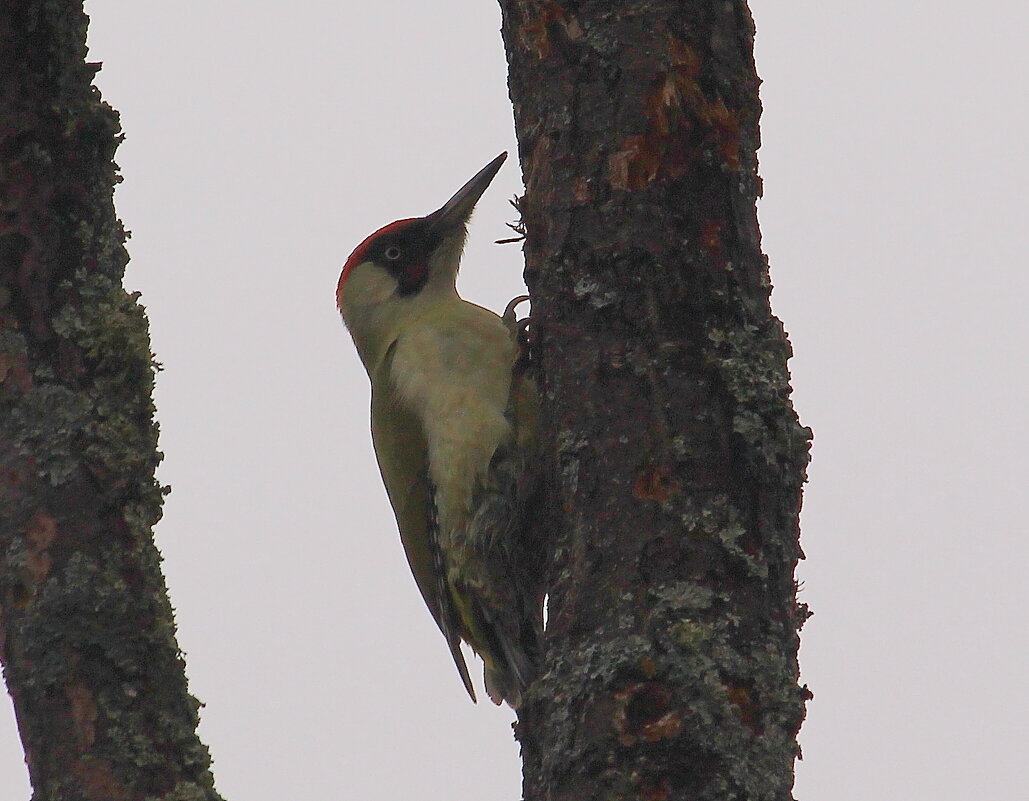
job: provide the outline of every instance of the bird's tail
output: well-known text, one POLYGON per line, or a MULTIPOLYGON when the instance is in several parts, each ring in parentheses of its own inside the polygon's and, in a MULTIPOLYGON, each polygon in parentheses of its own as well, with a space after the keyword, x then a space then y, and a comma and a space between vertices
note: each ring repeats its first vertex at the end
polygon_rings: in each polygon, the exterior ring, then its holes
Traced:
POLYGON ((487 647, 481 655, 484 661, 484 681, 487 693, 492 701, 498 705, 506 701, 513 709, 518 709, 524 692, 536 677, 538 656, 535 631, 526 631, 532 624, 524 619, 518 621, 521 630, 512 632, 512 626, 505 625, 487 610, 480 607, 479 611, 483 625, 479 626, 487 641, 487 647))

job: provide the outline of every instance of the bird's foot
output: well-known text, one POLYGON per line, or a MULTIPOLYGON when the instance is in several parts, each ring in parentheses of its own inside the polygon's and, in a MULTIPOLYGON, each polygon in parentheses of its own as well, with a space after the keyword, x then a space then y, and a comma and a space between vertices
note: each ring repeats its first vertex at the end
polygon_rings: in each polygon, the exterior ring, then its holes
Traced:
POLYGON ((519 305, 530 300, 529 296, 525 295, 521 295, 514 298, 508 303, 502 316, 504 322, 515 336, 519 334, 520 323, 517 317, 516 309, 519 305))

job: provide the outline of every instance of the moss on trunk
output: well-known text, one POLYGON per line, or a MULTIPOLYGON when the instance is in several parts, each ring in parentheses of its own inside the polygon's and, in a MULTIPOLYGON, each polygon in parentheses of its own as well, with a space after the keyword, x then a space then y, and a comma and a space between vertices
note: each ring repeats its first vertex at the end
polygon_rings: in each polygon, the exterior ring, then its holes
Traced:
POLYGON ((97 66, 85 63, 87 18, 81 4, 35 1, 6 4, 0 14, 0 653, 37 801, 151 799, 216 801, 208 752, 196 737, 198 702, 188 694, 172 616, 151 531, 161 514, 162 491, 153 474, 160 459, 151 393, 154 373, 146 316, 137 299, 120 285, 128 256, 111 197, 118 178, 113 157, 121 136, 118 117, 91 84, 97 66))
POLYGON ((534 340, 544 394, 544 422, 555 459, 550 504, 555 526, 545 670, 519 714, 518 735, 523 747, 525 798, 533 801, 790 799, 798 733, 808 692, 798 685, 798 631, 808 612, 797 602, 793 568, 800 557, 798 517, 811 432, 800 426, 789 399, 788 340, 769 306, 770 283, 756 217, 759 86, 752 55, 753 25, 746 3, 703 0, 610 3, 500 0, 525 192, 522 209, 534 340))

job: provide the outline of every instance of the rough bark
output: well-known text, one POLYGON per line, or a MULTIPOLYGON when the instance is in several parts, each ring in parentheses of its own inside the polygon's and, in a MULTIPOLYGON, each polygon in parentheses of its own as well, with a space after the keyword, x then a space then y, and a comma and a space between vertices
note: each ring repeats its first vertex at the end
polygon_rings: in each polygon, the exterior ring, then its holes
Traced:
POLYGON ((770 284, 756 217, 759 102, 751 16, 744 0, 638 0, 617 4, 587 0, 500 0, 525 193, 521 202, 534 347, 544 392, 544 424, 554 456, 551 507, 556 520, 544 670, 519 713, 526 799, 551 801, 789 799, 807 690, 798 685, 798 631, 808 612, 797 601, 794 568, 800 556, 798 518, 811 432, 800 426, 789 399, 788 340, 769 306, 770 284))
POLYGON ((159 458, 151 395, 154 368, 144 310, 120 285, 127 256, 111 196, 118 176, 112 159, 120 138, 118 117, 90 84, 98 66, 85 63, 87 19, 80 4, 28 0, 6 3, 0 11, 0 653, 37 801, 169 799, 216 801, 207 750, 195 736, 198 703, 189 694, 151 528, 160 516, 162 492, 153 475, 159 458))

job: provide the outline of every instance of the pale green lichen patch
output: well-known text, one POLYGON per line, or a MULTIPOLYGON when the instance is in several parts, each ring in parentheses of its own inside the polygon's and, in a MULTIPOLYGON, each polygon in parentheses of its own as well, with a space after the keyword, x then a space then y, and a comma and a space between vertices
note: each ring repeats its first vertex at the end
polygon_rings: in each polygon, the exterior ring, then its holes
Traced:
POLYGON ((763 580, 768 574, 768 568, 764 561, 744 548, 742 542, 748 532, 746 517, 726 494, 714 494, 702 498, 686 497, 679 506, 680 518, 687 536, 701 540, 717 542, 732 559, 744 565, 749 575, 763 580))
MULTIPOLYGON (((15 624, 14 633, 25 646, 23 657, 34 666, 26 686, 48 693, 60 692, 87 676, 114 676, 118 680, 100 684, 96 696, 96 741, 91 753, 118 766, 119 777, 129 786, 139 786, 139 777, 130 773, 160 770, 166 765, 166 749, 173 744, 187 756, 188 768, 205 770, 211 761, 207 749, 194 738, 199 703, 186 693, 182 673, 165 675, 158 666, 180 665, 180 657, 175 648, 170 607, 160 594, 139 595, 121 578, 123 557, 118 548, 102 548, 94 559, 82 552, 72 553, 62 568, 43 583, 27 611, 15 624), (166 695, 175 714, 160 713, 155 718, 141 699, 166 695)), ((143 547, 155 561, 157 551, 149 544, 143 547)))
MULTIPOLYGON (((731 782, 720 790, 702 797, 711 801, 727 798, 749 799, 771 786, 788 793, 790 777, 782 775, 783 760, 792 760, 795 748, 794 733, 803 713, 804 692, 794 682, 793 656, 779 652, 771 640, 741 640, 736 622, 731 615, 710 615, 696 605, 701 593, 689 588, 689 582, 677 582, 655 591, 662 601, 655 606, 651 626, 656 632, 657 654, 656 678, 665 678, 670 686, 688 687, 689 695, 678 699, 682 709, 683 731, 691 741, 702 743, 712 756, 725 762, 731 782), (697 612, 706 615, 697 620, 697 612)), ((709 602, 722 606, 729 598, 708 596, 709 602)))
POLYGON ((792 350, 780 323, 774 318, 764 330, 748 324, 735 328, 709 326, 707 335, 712 347, 708 349, 709 360, 736 403, 732 428, 748 446, 748 459, 759 468, 772 468, 778 482, 790 478, 797 472, 783 467, 793 463, 806 464, 811 431, 798 424, 790 399, 789 375, 786 364, 792 350))
POLYGON ((79 468, 81 436, 90 418, 90 403, 83 395, 60 385, 46 384, 26 393, 10 413, 11 429, 17 432, 14 441, 17 448, 25 455, 34 457, 38 473, 54 487, 65 483, 79 468))
POLYGON ((542 757, 542 774, 555 783, 578 761, 600 758, 595 739, 578 740, 574 734, 586 725, 610 727, 610 738, 625 747, 660 749, 685 741, 703 749, 706 758, 725 764, 726 781, 710 785, 697 798, 703 801, 758 798, 769 789, 788 793, 790 778, 782 773, 782 764, 795 756, 793 734, 803 710, 803 694, 792 681, 791 656, 778 653, 770 643, 741 640, 733 617, 712 610, 730 600, 695 582, 675 581, 649 590, 655 601, 647 635, 589 644, 565 652, 550 665, 530 694, 550 694, 563 699, 546 722, 551 750, 542 757), (597 708, 592 699, 610 694, 614 701, 607 718, 585 721, 581 716, 597 708), (580 694, 576 699, 566 695, 572 687, 580 694), (685 690, 685 695, 672 695, 670 688, 685 690))
POLYGON ((716 596, 713 590, 696 582, 681 580, 650 588, 649 593, 656 600, 653 608, 654 614, 663 614, 666 610, 701 611, 708 609, 714 601, 716 596))
POLYGON ((180 782, 168 793, 159 796, 149 796, 143 801, 211 801, 211 788, 207 787, 191 782, 180 782))
POLYGON ((81 303, 66 305, 54 319, 54 331, 81 349, 94 381, 86 390, 90 406, 88 419, 82 421, 81 457, 90 470, 122 477, 113 484, 120 487, 131 481, 144 483, 149 496, 154 490, 152 475, 161 455, 156 451, 157 427, 152 421, 154 411, 151 396, 154 369, 145 312, 138 302, 138 294, 129 294, 105 275, 78 270, 76 274, 76 289, 81 303))

